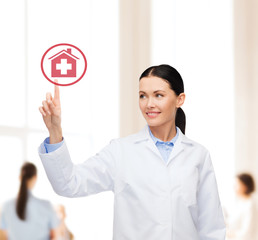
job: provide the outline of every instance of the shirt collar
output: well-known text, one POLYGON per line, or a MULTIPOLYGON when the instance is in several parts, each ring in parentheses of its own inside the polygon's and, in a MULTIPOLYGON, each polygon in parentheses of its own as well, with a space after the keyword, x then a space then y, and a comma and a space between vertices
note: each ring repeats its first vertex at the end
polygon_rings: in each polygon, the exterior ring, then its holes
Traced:
POLYGON ((160 144, 170 145, 174 146, 175 143, 178 138, 179 132, 179 130, 177 126, 176 128, 176 136, 171 140, 167 142, 165 142, 155 137, 152 133, 148 125, 148 129, 151 137, 155 144, 155 145, 160 144))
MULTIPOLYGON (((138 143, 144 141, 149 141, 149 140, 153 141, 150 135, 149 129, 147 124, 143 129, 134 135, 133 141, 136 143, 138 143)), ((180 144, 182 143, 187 144, 194 145, 194 142, 186 137, 181 131, 179 128, 177 128, 178 138, 175 144, 180 144)))

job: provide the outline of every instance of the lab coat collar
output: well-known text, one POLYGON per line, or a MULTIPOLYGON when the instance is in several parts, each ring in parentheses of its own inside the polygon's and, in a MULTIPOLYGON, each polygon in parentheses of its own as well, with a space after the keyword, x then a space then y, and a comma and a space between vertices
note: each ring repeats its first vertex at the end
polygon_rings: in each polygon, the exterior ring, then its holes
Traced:
MULTIPOLYGON (((161 158, 161 160, 165 163, 159 151, 151 137, 149 132, 148 125, 146 125, 136 136, 134 143, 146 142, 146 146, 157 155, 161 158)), ((184 135, 178 127, 179 133, 178 138, 174 146, 166 164, 167 165, 171 162, 173 158, 175 158, 178 154, 184 150, 185 144, 189 145, 193 145, 193 142, 184 135)))
MULTIPOLYGON (((148 127, 148 125, 147 125, 138 133, 137 134, 134 142, 136 143, 137 142, 145 141, 149 140, 154 141, 151 138, 148 127)), ((193 141, 192 141, 185 136, 178 127, 177 129, 179 130, 179 135, 177 141, 175 142, 175 146, 178 143, 184 143, 188 144, 193 145, 193 141)))

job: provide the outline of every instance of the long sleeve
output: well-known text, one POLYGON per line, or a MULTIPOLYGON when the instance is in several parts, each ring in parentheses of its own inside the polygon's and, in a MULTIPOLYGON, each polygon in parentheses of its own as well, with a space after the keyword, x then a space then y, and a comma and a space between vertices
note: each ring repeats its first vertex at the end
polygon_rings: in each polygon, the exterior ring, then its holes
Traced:
POLYGON ((198 216, 199 214, 198 221, 198 228, 200 240, 225 240, 226 229, 223 215, 219 197, 218 193, 216 180, 215 175, 210 157, 208 152, 200 172, 200 179, 198 193, 198 216))
POLYGON ((116 150, 115 145, 113 141, 106 147, 96 155, 90 158, 81 164, 76 165, 72 163, 65 141, 57 150, 47 153, 43 142, 39 148, 39 155, 41 159, 49 180, 53 188, 56 193, 62 196, 69 197, 77 197, 86 196, 91 194, 95 194, 100 192, 109 190, 113 190, 114 186, 115 168, 115 155, 116 150))
POLYGON ((56 150, 63 144, 64 140, 61 141, 61 142, 54 144, 50 144, 50 139, 49 137, 45 139, 44 142, 43 141, 46 151, 46 153, 48 153, 52 152, 56 150))

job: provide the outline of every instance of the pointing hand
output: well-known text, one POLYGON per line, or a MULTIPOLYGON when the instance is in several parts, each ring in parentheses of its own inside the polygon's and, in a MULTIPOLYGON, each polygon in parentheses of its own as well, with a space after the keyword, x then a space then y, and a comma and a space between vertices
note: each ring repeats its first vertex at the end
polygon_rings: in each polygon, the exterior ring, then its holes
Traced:
POLYGON ((54 99, 49 91, 46 95, 46 100, 42 101, 42 106, 39 107, 39 111, 41 112, 43 119, 48 130, 50 135, 50 143, 56 143, 62 141, 62 137, 61 118, 61 108, 60 99, 59 88, 56 84, 55 86, 54 95, 54 99))

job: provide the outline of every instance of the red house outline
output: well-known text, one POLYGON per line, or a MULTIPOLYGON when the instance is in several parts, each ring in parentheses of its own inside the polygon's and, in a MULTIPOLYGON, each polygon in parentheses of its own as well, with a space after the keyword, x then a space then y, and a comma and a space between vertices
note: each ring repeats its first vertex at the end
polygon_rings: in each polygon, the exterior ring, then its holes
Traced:
POLYGON ((49 58, 51 61, 51 77, 76 77, 76 62, 79 58, 75 56, 71 53, 71 48, 67 48, 67 50, 63 50, 61 51, 49 58))

